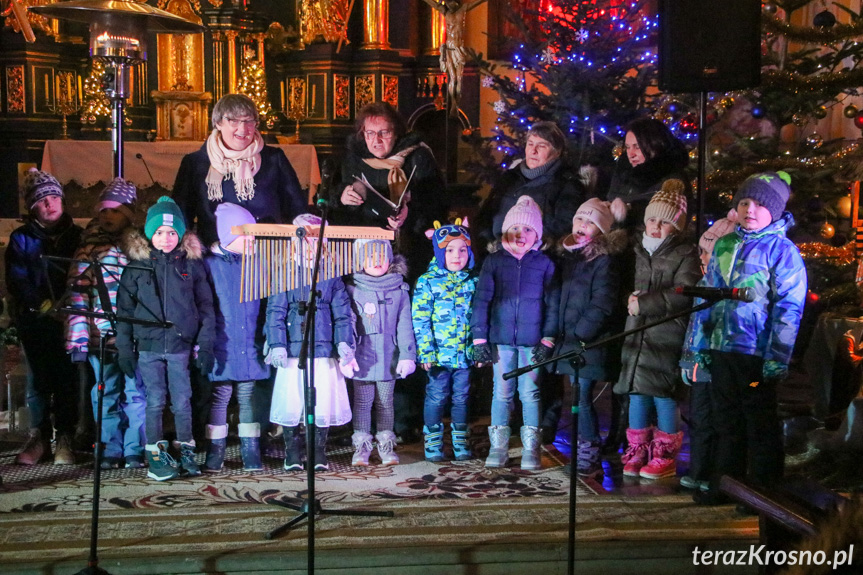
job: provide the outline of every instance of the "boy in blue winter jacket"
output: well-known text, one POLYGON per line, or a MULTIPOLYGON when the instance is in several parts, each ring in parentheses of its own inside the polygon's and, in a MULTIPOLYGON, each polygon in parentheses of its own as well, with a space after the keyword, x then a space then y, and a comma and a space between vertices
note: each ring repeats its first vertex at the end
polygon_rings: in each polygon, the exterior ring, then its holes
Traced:
POLYGON ((783 476, 784 457, 776 395, 777 383, 787 375, 807 291, 806 271, 798 249, 785 235, 794 222, 790 213, 784 211, 790 192, 790 178, 783 172, 767 172, 751 176, 743 183, 733 199, 739 218, 735 231, 717 240, 705 275, 699 285, 718 288, 749 288, 755 301, 720 300, 715 305, 692 316, 681 363, 686 381, 702 380, 699 371, 709 370, 712 378, 709 388, 716 434, 714 450, 714 471, 708 492, 696 491, 694 498, 698 504, 715 504, 723 501, 717 485, 722 474, 740 478, 747 476, 747 453, 750 463, 748 477, 754 484, 769 488, 783 476))
POLYGON ((429 375, 424 406, 424 442, 425 456, 428 461, 438 462, 443 460, 443 414, 448 398, 452 395, 451 417, 453 450, 456 460, 466 460, 472 457, 469 442, 468 416, 469 380, 472 350, 470 334, 471 305, 477 280, 473 272, 474 261, 467 221, 456 220, 455 224, 442 226, 435 221, 435 229, 427 232, 433 244, 435 258, 431 260, 427 272, 417 280, 412 305, 413 327, 416 339, 418 361, 429 375))

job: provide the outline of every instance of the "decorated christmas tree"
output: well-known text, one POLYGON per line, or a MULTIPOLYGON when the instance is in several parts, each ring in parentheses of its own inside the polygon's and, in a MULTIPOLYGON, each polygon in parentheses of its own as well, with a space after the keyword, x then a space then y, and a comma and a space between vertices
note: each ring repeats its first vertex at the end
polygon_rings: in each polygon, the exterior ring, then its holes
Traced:
POLYGON ((242 77, 237 88, 238 93, 243 94, 251 98, 257 107, 260 118, 266 124, 268 128, 273 128, 277 119, 277 114, 273 111, 268 97, 267 88, 267 81, 264 67, 259 60, 251 58, 246 58, 242 71, 242 77))
POLYGON ((103 77, 105 69, 104 64, 98 60, 91 60, 92 64, 90 73, 88 77, 84 79, 83 86, 83 92, 81 106, 81 119, 82 123, 95 124, 99 117, 109 117, 112 111, 111 104, 102 87, 103 77))

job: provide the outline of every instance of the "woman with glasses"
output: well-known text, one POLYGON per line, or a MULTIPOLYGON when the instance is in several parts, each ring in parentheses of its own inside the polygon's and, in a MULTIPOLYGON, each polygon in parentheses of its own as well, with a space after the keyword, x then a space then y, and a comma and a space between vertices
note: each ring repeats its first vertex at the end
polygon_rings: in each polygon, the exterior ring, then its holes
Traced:
POLYGON ((201 149, 184 157, 174 184, 173 197, 184 213, 187 222, 197 221, 197 233, 208 247, 218 241, 215 212, 218 205, 225 202, 240 205, 250 212, 259 223, 290 223, 294 217, 305 211, 306 200, 295 172, 282 150, 266 146, 258 130, 258 111, 253 101, 245 95, 227 94, 214 105, 211 121, 214 129, 201 149))

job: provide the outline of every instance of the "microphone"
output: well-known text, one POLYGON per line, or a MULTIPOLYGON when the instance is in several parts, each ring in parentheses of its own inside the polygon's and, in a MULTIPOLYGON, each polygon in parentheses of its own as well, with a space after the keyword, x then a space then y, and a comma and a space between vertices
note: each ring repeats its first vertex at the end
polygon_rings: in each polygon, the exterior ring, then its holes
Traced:
POLYGON ((757 296, 752 289, 747 287, 739 288, 719 288, 690 286, 679 286, 672 289, 674 293, 686 296, 695 297, 714 301, 727 299, 748 302, 754 302, 757 296))
POLYGON ((140 153, 136 153, 135 157, 140 160, 141 160, 151 180, 153 186, 157 185, 156 184, 156 183, 142 154, 140 153))
POLYGON ((335 174, 335 166, 332 158, 328 157, 321 163, 321 183, 317 192, 316 205, 322 207, 328 205, 329 196, 332 185, 332 181, 335 174))

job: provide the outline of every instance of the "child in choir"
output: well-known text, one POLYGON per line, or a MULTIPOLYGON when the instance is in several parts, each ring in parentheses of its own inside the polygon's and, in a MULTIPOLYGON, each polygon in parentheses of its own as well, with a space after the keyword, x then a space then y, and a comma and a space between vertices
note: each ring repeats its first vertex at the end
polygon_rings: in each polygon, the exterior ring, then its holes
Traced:
MULTIPOLYGON (((315 417, 316 433, 314 440, 315 471, 329 470, 326 452, 326 443, 329 427, 347 424, 352 418, 349 399, 344 377, 352 377, 357 368, 350 300, 341 277, 318 281, 317 311, 315 318, 315 343, 309 350, 310 358, 314 358, 315 417)), ((270 350, 265 361, 277 369, 274 385, 270 417, 272 422, 282 425, 286 452, 283 468, 288 471, 301 470, 303 466, 299 424, 305 420, 304 376, 297 359, 301 348, 305 316, 301 314, 309 295, 309 281, 307 276, 300 288, 270 296, 267 303, 265 333, 270 350)), ((295 269, 312 270, 318 239, 308 235, 303 239, 291 240, 299 245, 295 255, 295 269)), ((321 218, 312 214, 302 214, 294 219, 294 225, 316 228, 321 225, 321 218)), ((322 267, 331 256, 327 254, 322 259, 322 267)))
POLYGON ((232 226, 257 223, 254 216, 242 206, 224 202, 215 209, 216 227, 219 240, 204 259, 212 280, 215 294, 214 308, 215 314, 214 365, 208 376, 213 385, 209 416, 206 434, 209 441, 204 468, 204 472, 213 473, 221 470, 224 460, 228 434, 227 409, 234 390, 239 408, 238 434, 240 439, 243 468, 246 472, 262 470, 260 442, 260 426, 255 417, 252 397, 257 381, 264 380, 270 376, 270 368, 264 362, 263 348, 264 344, 263 326, 265 317, 261 299, 240 302, 243 245, 251 238, 232 233, 232 226))
POLYGON ((200 475, 192 433, 191 390, 189 367, 194 348, 198 347, 195 363, 202 373, 209 373, 213 367, 213 338, 215 331, 212 290, 203 261, 203 248, 197 237, 187 230, 181 210, 171 198, 163 196, 148 210, 144 229, 146 239, 137 234, 131 240, 128 254, 131 265, 124 270, 117 298, 118 314, 146 321, 153 324, 119 323, 117 336, 118 364, 126 377, 134 377, 138 369, 146 392, 146 454, 149 466, 148 477, 160 481, 169 480, 180 474, 191 476, 200 475), (163 435, 163 412, 169 392, 177 439, 174 445, 181 454, 179 465, 168 452, 168 444, 163 435))
MULTIPOLYGON (((106 354, 104 365, 100 364, 100 342, 112 327, 109 318, 71 315, 66 317, 67 334, 66 347, 74 362, 90 362, 98 381, 101 373, 104 384, 104 395, 102 407, 102 441, 104 445, 102 469, 118 468, 123 463, 128 468, 144 468, 145 422, 146 400, 143 386, 135 375, 128 376, 121 370, 113 349, 106 354)), ((128 262, 129 241, 137 232, 133 226, 137 193, 135 186, 120 178, 115 178, 104 190, 96 207, 98 215, 88 225, 83 234, 70 271, 70 281, 75 287, 69 299, 69 307, 95 313, 111 313, 117 311, 117 295, 123 268, 128 262), (110 309, 104 310, 95 273, 100 273, 109 298, 110 309), (97 268, 85 262, 97 261, 102 265, 97 268)), ((93 411, 97 408, 97 385, 91 391, 93 411)), ((114 336, 106 343, 113 348, 114 336)))
POLYGON ((397 379, 404 379, 416 370, 416 345, 411 318, 411 307, 408 284, 404 280, 407 273, 406 259, 400 255, 393 257, 390 242, 380 240, 358 240, 354 242, 354 261, 363 262, 363 271, 353 274, 347 286, 356 319, 356 359, 358 368, 353 377, 353 444, 355 451, 351 461, 353 466, 368 466, 372 447, 372 409, 374 405, 378 455, 383 465, 397 465, 399 461, 395 446, 393 394, 397 379))
POLYGON ((441 226, 435 221, 435 229, 427 231, 426 235, 432 240, 435 256, 429 264, 428 269, 417 281, 412 304, 413 327, 416 338, 419 361, 428 374, 424 407, 424 450, 426 460, 436 462, 444 461, 443 440, 443 414, 448 401, 452 396, 451 413, 453 455, 458 460, 469 460, 472 456, 469 442, 468 409, 472 349, 470 333, 471 306, 477 279, 473 271, 474 261, 467 221, 456 220, 455 224, 441 226))
POLYGON ((787 374, 807 292, 807 278, 804 263, 797 248, 785 235, 795 221, 785 208, 791 192, 789 175, 783 172, 765 172, 747 177, 732 200, 739 218, 735 231, 716 240, 712 257, 700 285, 715 288, 749 288, 753 301, 724 299, 691 317, 681 365, 684 377, 690 381, 698 377, 697 373, 706 369, 711 375, 709 390, 716 434, 712 474, 708 491, 696 491, 694 498, 698 504, 718 504, 726 499, 719 491, 719 478, 723 475, 744 479, 761 488, 771 489, 783 476, 784 456, 776 393, 777 385, 787 374))
MULTIPOLYGON (((683 390, 678 365, 688 318, 684 316, 628 336, 623 342, 622 371, 613 392, 620 394, 629 394, 629 427, 626 431, 628 446, 622 457, 624 475, 652 479, 674 476, 676 472, 676 457, 682 445, 683 432, 679 430, 679 401, 683 390), (657 424, 655 428, 649 423, 655 412, 657 424)), ((674 287, 695 285, 701 277, 700 261, 696 247, 682 235, 687 221, 687 203, 680 180, 667 180, 646 206, 644 219, 645 229, 640 243, 634 245, 635 257, 634 291, 629 297, 626 330, 634 329, 692 307, 692 298, 673 293, 674 287)))
MULTIPOLYGON (((620 272, 617 265, 618 257, 628 245, 626 230, 612 228, 625 220, 627 207, 619 198, 610 203, 593 198, 582 204, 573 218, 572 234, 562 241, 563 252, 559 264, 561 272, 561 285, 558 312, 558 333, 562 340, 556 354, 571 352, 586 344, 612 335, 612 326, 620 301, 620 272)), ((593 404, 593 388, 597 380, 607 380, 610 371, 608 354, 606 347, 595 347, 583 353, 584 365, 579 371, 578 382, 579 396, 577 456, 577 471, 579 475, 591 476, 602 472, 600 457, 601 447, 597 416, 593 404)), ((573 377, 575 372, 570 362, 557 362, 557 372, 573 377)))
POLYGON ((483 264, 474 296, 471 323, 475 360, 478 364, 493 363, 494 383, 489 434, 491 446, 485 467, 505 467, 508 463, 510 432, 509 422, 516 390, 522 405, 523 424, 520 431, 522 448, 521 468, 531 470, 541 469, 540 448, 541 443, 540 416, 540 370, 535 369, 514 379, 506 380, 502 374, 550 357, 557 331, 556 303, 559 295, 555 275, 555 266, 549 257, 539 250, 542 244, 543 223, 541 210, 531 196, 521 196, 504 217, 500 245, 493 248, 483 264))

